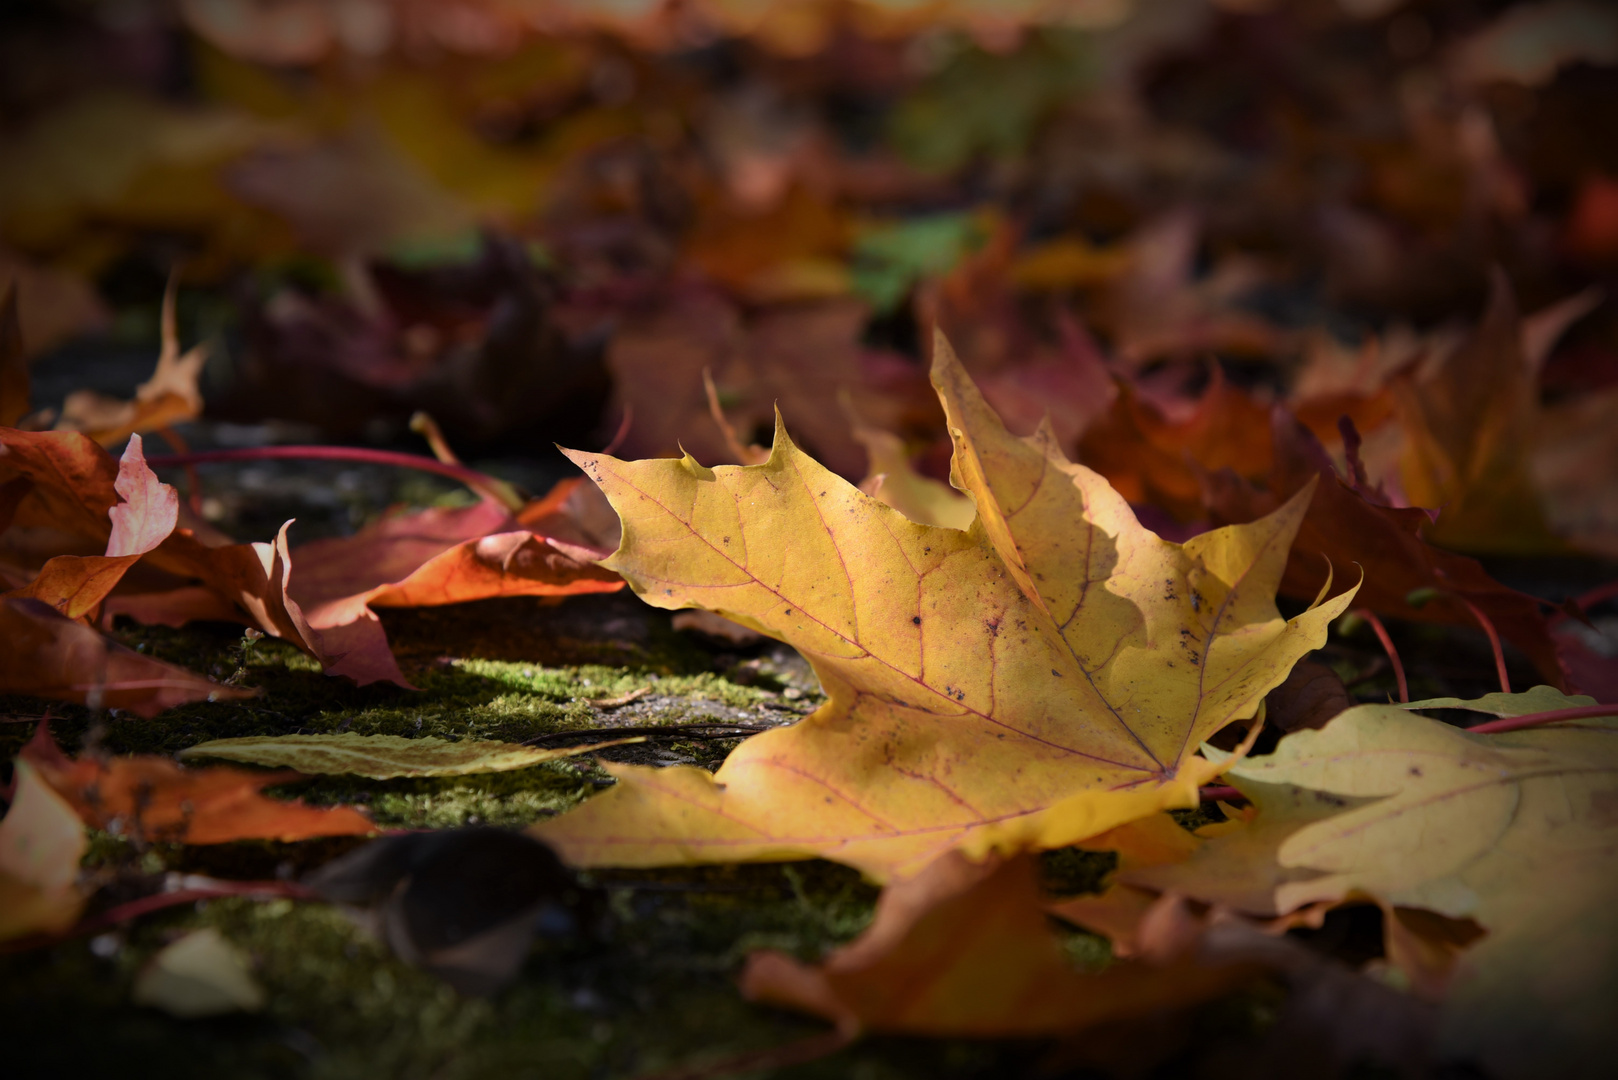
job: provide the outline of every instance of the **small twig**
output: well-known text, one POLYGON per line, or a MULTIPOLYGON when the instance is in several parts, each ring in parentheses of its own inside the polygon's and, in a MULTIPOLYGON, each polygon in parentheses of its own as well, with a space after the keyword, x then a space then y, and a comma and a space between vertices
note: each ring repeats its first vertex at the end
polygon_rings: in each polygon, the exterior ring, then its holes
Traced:
POLYGON ((1618 704, 1598 704, 1596 705, 1548 711, 1498 719, 1466 728, 1468 732, 1477 734, 1500 733, 1562 721, 1607 716, 1618 716, 1618 704))
POLYGON ((1490 643, 1496 665, 1498 678, 1502 693, 1511 694, 1511 689, 1501 642, 1493 624, 1479 608, 1464 596, 1452 593, 1451 595, 1467 608, 1483 630, 1490 643))
POLYGON ((1247 797, 1238 789, 1232 786, 1216 785, 1209 785, 1201 788, 1200 793, 1203 801, 1233 801, 1237 800, 1246 801, 1247 797))
POLYGON ((441 475, 455 480, 514 511, 520 510, 524 504, 508 484, 469 468, 416 455, 371 448, 311 445, 290 445, 201 451, 184 454, 154 456, 147 459, 151 467, 180 467, 197 464, 275 460, 322 460, 393 466, 441 475))
POLYGON ((643 687, 619 696, 610 698, 594 699, 585 699, 591 704, 602 709, 614 709, 645 697, 652 692, 652 687, 643 687))
POLYGON ((1382 646, 1393 668, 1398 688, 1400 703, 1408 703, 1410 699, 1406 675, 1399 655, 1385 626, 1377 615, 1367 608, 1355 609, 1355 614, 1364 619, 1371 627, 1382 646))

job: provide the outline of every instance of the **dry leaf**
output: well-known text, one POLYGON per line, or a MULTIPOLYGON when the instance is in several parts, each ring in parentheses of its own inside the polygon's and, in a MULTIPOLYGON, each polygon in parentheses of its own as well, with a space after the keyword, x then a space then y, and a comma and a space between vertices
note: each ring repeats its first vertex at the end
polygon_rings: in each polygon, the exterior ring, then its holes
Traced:
POLYGON ((255 696, 255 691, 226 686, 181 668, 147 657, 123 646, 35 600, 0 597, 0 637, 7 645, 0 657, 0 691, 80 703, 94 709, 120 709, 146 718, 188 702, 241 699, 255 696))
POLYGON ((224 767, 188 771, 165 757, 147 756, 98 759, 87 755, 71 760, 56 746, 43 722, 20 756, 93 827, 146 840, 208 845, 243 839, 299 840, 323 836, 366 835, 376 829, 359 811, 345 807, 327 809, 268 798, 259 793, 264 787, 297 779, 299 774, 254 772, 224 767))
POLYGON ((819 855, 850 863, 881 879, 914 874, 947 849, 1064 845, 1164 807, 1195 805, 1196 787, 1217 769, 1191 755, 1205 736, 1253 712, 1297 658, 1323 642, 1327 623, 1347 605, 1353 590, 1286 622, 1271 599, 1307 495, 1255 525, 1214 531, 1177 546, 1150 534, 1098 475, 1067 462, 1045 429, 1024 440, 1007 433, 942 341, 935 350, 935 375, 956 443, 953 482, 975 499, 978 520, 968 532, 913 523, 841 481, 796 448, 779 425, 771 458, 764 466, 706 469, 691 459, 629 463, 602 455, 572 454, 613 501, 624 521, 624 546, 603 564, 623 574, 638 594, 658 607, 701 606, 788 642, 809 657, 832 701, 804 722, 754 737, 733 752, 720 771, 612 767, 619 785, 537 830, 576 865, 647 865, 819 855))
POLYGON ((86 899, 78 886, 80 861, 90 845, 78 815, 39 775, 27 761, 15 762, 9 808, 0 826, 0 942, 33 933, 62 931, 76 920, 86 899))
POLYGON ((133 401, 124 401, 87 390, 75 391, 65 399, 57 429, 81 431, 103 446, 112 447, 139 432, 160 430, 201 416, 203 401, 197 384, 208 355, 206 344, 181 353, 176 325, 177 278, 171 277, 161 307, 161 351, 152 377, 138 387, 133 401))
POLYGON ((190 932, 159 950, 136 976, 131 999, 137 1004, 154 1007, 183 1019, 210 1017, 241 1011, 260 1012, 265 1004, 265 993, 252 977, 250 959, 212 927, 190 932))
MULTIPOLYGON (((1617 892, 1611 869, 1618 847, 1618 718, 1583 719, 1494 734, 1471 734, 1393 706, 1362 706, 1344 713, 1318 732, 1300 732, 1283 739, 1275 754, 1235 766, 1232 782, 1290 787, 1309 799, 1342 799, 1343 811, 1290 832, 1274 850, 1279 880, 1271 894, 1277 911, 1360 892, 1385 905, 1426 909, 1452 919, 1473 919, 1487 934, 1459 957, 1440 1023, 1439 1047, 1449 1053, 1477 1057, 1487 1070, 1503 1077, 1604 1075, 1615 1046, 1610 1018, 1618 1007, 1617 892)), ((1530 701, 1488 703, 1489 712, 1575 707, 1581 702, 1539 687, 1530 701)))
POLYGON ((643 736, 557 749, 541 749, 515 744, 484 740, 449 741, 432 737, 412 738, 344 733, 340 734, 249 737, 212 740, 181 750, 179 758, 210 757, 269 767, 289 768, 305 774, 344 774, 379 779, 402 777, 455 776, 514 770, 619 745, 644 741, 643 736))
POLYGON ((90 619, 132 565, 163 542, 173 531, 178 519, 178 495, 173 488, 160 482, 145 463, 140 435, 130 435, 113 488, 123 501, 108 511, 111 528, 104 556, 63 555, 50 559, 28 585, 5 595, 39 600, 72 619, 90 619))
POLYGON ((877 1031, 932 1035, 1029 1036, 1059 1033, 1191 1004, 1227 990, 1247 973, 1239 967, 1204 965, 1184 954, 1167 959, 1163 967, 1120 961, 1098 974, 1082 974, 1065 955, 1044 914, 1033 861, 1027 856, 978 864, 952 852, 914 878, 883 891, 872 926, 855 942, 838 950, 819 966, 808 966, 777 952, 753 953, 742 976, 743 993, 750 999, 799 1009, 828 1019, 846 1035, 877 1031))

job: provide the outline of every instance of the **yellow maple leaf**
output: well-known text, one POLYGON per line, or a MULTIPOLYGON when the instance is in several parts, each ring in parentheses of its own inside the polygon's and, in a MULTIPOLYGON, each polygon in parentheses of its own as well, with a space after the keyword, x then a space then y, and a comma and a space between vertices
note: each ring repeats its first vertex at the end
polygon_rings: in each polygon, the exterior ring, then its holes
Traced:
POLYGON ((935 350, 934 377, 956 442, 952 482, 974 500, 978 517, 967 531, 915 523, 837 477, 794 446, 778 416, 774 448, 764 465, 708 469, 690 457, 632 462, 577 451, 571 455, 602 488, 623 520, 623 544, 603 565, 620 573, 643 599, 662 608, 702 607, 793 645, 811 661, 831 700, 809 719, 744 742, 714 776, 701 769, 612 766, 618 785, 574 811, 535 829, 575 865, 649 865, 822 856, 849 863, 882 880, 907 878, 944 852, 1061 846, 1167 807, 1196 805, 1197 786, 1222 768, 1193 755, 1204 737, 1249 716, 1299 657, 1324 642, 1328 622, 1347 606, 1352 590, 1287 621, 1272 601, 1293 535, 1309 502, 1309 489, 1260 522, 1219 529, 1177 546, 1147 531, 1101 476, 1067 461, 1047 429, 1023 439, 1009 434, 941 340, 935 350))

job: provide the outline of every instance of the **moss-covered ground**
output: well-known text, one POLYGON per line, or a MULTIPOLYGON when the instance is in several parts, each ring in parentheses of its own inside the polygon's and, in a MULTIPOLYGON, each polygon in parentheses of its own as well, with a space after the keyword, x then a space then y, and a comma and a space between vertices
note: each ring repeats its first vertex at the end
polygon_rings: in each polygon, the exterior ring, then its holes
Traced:
MULTIPOLYGON (((573 1078, 703 1075, 706 1066, 822 1033, 818 1022, 746 1003, 734 980, 749 951, 767 946, 811 959, 856 936, 872 915, 877 889, 846 868, 823 862, 594 873, 607 915, 592 934, 537 945, 514 985, 490 998, 467 997, 402 961, 336 906, 293 900, 216 899, 152 913, 91 936, 0 956, 0 1015, 6 1019, 6 1076, 573 1078), (269 1001, 263 1013, 189 1022, 131 1004, 132 979, 156 951, 185 932, 209 925, 249 952, 269 1001)), ((249 640, 229 625, 198 625, 181 631, 120 625, 115 634, 132 648, 262 693, 246 701, 194 704, 147 721, 21 698, 0 699, 0 756, 11 759, 43 716, 64 749, 167 755, 212 738, 330 732, 566 742, 568 733, 633 727, 654 739, 490 776, 380 781, 324 776, 268 790, 319 805, 361 805, 383 829, 518 827, 566 810, 611 781, 594 759, 717 767, 739 739, 688 725, 774 726, 793 722, 823 701, 813 673, 795 651, 768 641, 743 648, 673 630, 669 616, 622 593, 551 604, 515 599, 382 614, 391 641, 416 689, 355 685, 323 675, 309 658, 275 639, 249 640)), ((198 874, 225 880, 295 880, 366 842, 358 838, 188 846, 97 833, 85 864, 100 888, 88 914, 159 891, 172 874, 198 874)), ((814 1062, 735 1075, 888 1078, 1024 1075, 1048 1062, 1049 1046, 1019 1042, 873 1038, 814 1062)), ((1320 657, 1353 681, 1360 700, 1384 699, 1392 683, 1374 664, 1374 644, 1335 637, 1320 657)), ((1067 849, 1044 857, 1047 885, 1058 894, 1097 890, 1112 866, 1111 856, 1067 849)), ((1273 987, 1208 1009, 1206 1028, 1224 1036, 1262 1028, 1274 1015, 1273 987)), ((1074 965, 1093 970, 1109 961, 1105 940, 1064 928, 1074 965)), ((1416 694, 1477 691, 1418 659, 1410 675, 1416 694)), ((1430 658, 1429 628, 1411 627, 1407 655, 1430 658)), ((1340 951, 1342 934, 1360 934, 1350 919, 1327 926, 1325 946, 1340 951)), ((1189 829, 1209 819, 1196 811, 1181 816, 1189 829)))
MULTIPOLYGON (((7 1076, 538 1078, 630 1077, 710 1063, 815 1035, 822 1024, 743 1002, 733 980, 749 951, 767 946, 812 959, 857 935, 871 917, 877 890, 849 869, 822 862, 596 873, 608 913, 597 934, 536 946, 515 985, 490 999, 467 997, 399 960, 337 907, 293 900, 216 899, 157 912, 86 938, 0 956, 0 1015, 5 1017, 7 1076), (186 1021, 130 1003, 131 981, 154 952, 187 930, 211 925, 250 953, 269 1002, 262 1014, 186 1021)), ((789 723, 822 701, 811 671, 793 651, 769 642, 739 649, 674 632, 667 616, 623 595, 548 605, 517 599, 384 615, 389 635, 418 689, 355 686, 323 675, 307 658, 277 640, 249 641, 231 626, 203 625, 179 631, 120 626, 117 636, 141 651, 263 692, 247 702, 199 703, 146 720, 15 698, 1 700, 0 750, 9 761, 47 713, 54 738, 66 749, 167 755, 209 739, 255 734, 330 732, 518 740, 593 729, 721 723, 760 727, 789 723)), ((589 757, 499 774, 426 780, 369 781, 329 776, 269 790, 315 804, 360 804, 386 829, 436 829, 475 824, 516 827, 565 810, 609 781, 589 757)), ((186 846, 97 833, 85 863, 103 887, 89 913, 156 891, 169 873, 244 880, 298 877, 365 842, 358 839, 186 846)), ((873 1039, 817 1062, 769 1073, 805 1077, 989 1076, 1021 1071, 1045 1052, 1025 1043, 873 1039)), ((716 767, 738 740, 676 733, 600 753, 607 759, 716 767)), ((1046 860, 1052 887, 1069 892, 1098 887, 1111 857, 1073 851, 1046 860)), ((1103 940, 1073 932, 1069 947, 1077 965, 1105 964, 1103 940)))

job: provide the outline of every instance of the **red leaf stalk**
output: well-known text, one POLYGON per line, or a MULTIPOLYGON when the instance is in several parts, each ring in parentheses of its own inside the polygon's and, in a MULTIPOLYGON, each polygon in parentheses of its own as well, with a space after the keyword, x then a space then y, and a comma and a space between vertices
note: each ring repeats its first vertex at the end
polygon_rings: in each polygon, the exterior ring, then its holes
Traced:
POLYGON ((513 506, 509 485, 462 465, 445 463, 432 458, 392 451, 355 447, 307 445, 289 445, 203 451, 150 457, 146 460, 151 467, 169 467, 221 462, 243 462, 273 460, 327 460, 393 466, 442 475, 464 484, 481 495, 499 502, 514 511, 521 509, 521 502, 513 506))
POLYGON ((1502 693, 1511 694, 1511 689, 1501 642, 1492 622, 1478 607, 1465 597, 1458 594, 1450 594, 1467 608, 1483 630, 1491 645, 1502 693))
POLYGON ((1374 612, 1365 608, 1355 609, 1355 614, 1362 618, 1370 625, 1390 660, 1397 683, 1401 703, 1406 703, 1410 700, 1406 676, 1400 657, 1384 624, 1374 612))
POLYGON ((1596 705, 1554 710, 1498 719, 1467 728, 1468 732, 1481 734, 1505 732, 1562 721, 1608 716, 1618 716, 1618 704, 1598 704, 1596 705))

